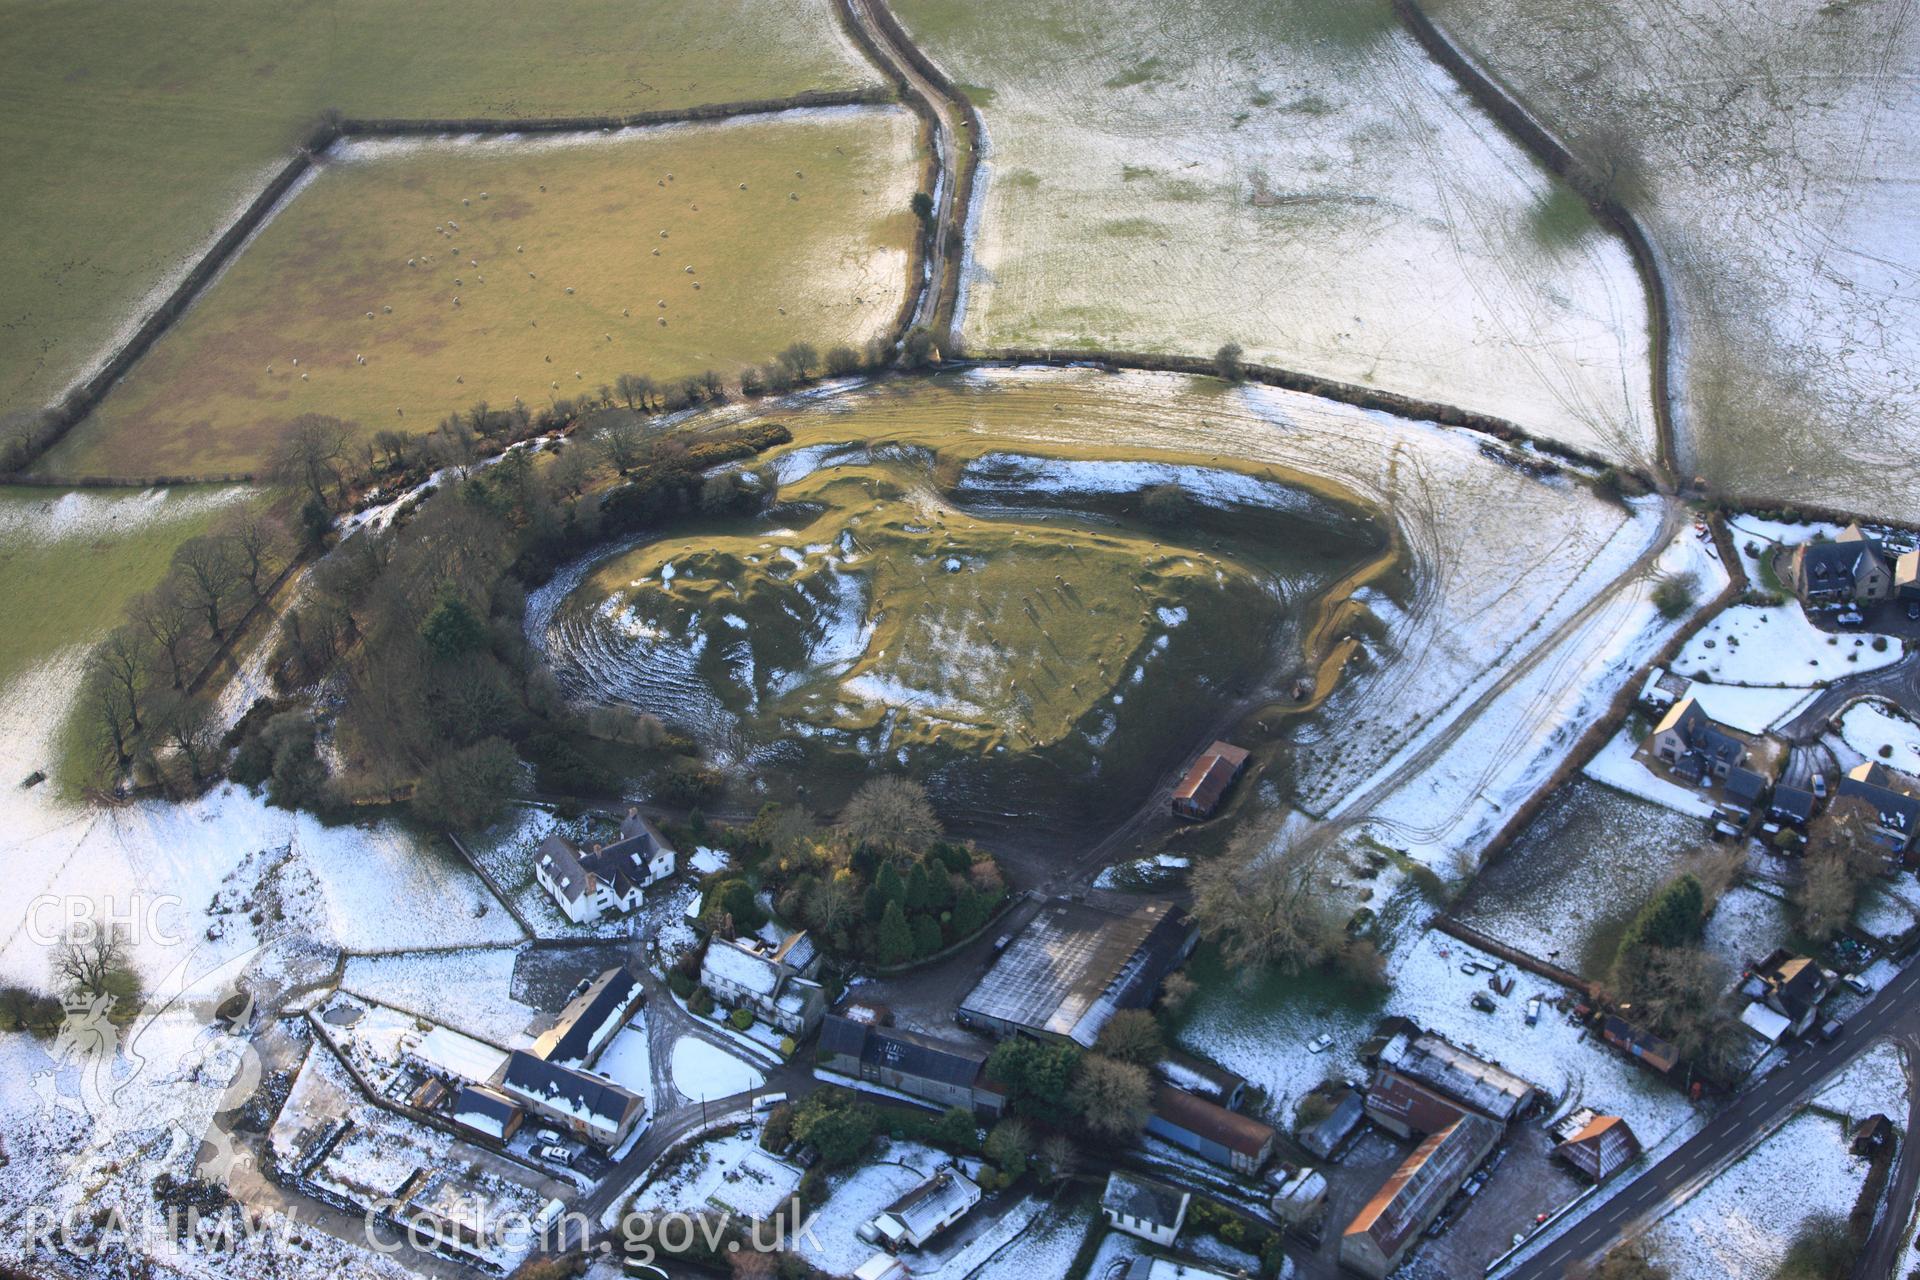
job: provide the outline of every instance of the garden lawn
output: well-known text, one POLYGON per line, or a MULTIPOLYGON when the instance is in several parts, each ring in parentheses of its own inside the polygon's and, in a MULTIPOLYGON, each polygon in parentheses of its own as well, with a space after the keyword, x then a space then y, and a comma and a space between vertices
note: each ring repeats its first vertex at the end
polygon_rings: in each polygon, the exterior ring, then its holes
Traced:
POLYGON ((291 6, 260 0, 147 0, 135 5, 103 5, 76 0, 0 0, 0 170, 8 174, 0 274, 8 283, 0 326, 0 416, 50 402, 125 334, 259 190, 330 108, 357 117, 541 117, 628 113, 871 85, 879 79, 838 25, 827 1, 703 0, 569 0, 532 6, 501 0, 330 0, 291 6))
POLYGON ((478 402, 535 407, 592 393, 631 371, 664 380, 715 369, 728 376, 796 341, 857 344, 892 324, 906 289, 914 123, 898 108, 860 108, 527 141, 370 142, 341 147, 101 405, 39 462, 48 474, 191 474, 251 471, 261 465, 288 421, 307 412, 354 421, 361 440, 386 427, 417 435, 478 402))

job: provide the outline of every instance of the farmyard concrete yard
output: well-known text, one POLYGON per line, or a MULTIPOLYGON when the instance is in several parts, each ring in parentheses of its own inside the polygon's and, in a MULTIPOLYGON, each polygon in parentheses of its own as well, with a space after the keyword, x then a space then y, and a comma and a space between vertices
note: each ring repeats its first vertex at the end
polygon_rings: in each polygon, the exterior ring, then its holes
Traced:
POLYGON ((1920 535, 1900 489, 1902 163, 1912 16, 1892 2, 1656 14, 1520 0, 1471 11, 1439 0, 1152 6, 886 0, 377 8, 63 1, 7 15, 8 299, 0 334, 0 746, 0 1273, 43 1280, 731 1274, 739 1280, 1457 1280, 1913 1280, 1920 1023, 1920 535))

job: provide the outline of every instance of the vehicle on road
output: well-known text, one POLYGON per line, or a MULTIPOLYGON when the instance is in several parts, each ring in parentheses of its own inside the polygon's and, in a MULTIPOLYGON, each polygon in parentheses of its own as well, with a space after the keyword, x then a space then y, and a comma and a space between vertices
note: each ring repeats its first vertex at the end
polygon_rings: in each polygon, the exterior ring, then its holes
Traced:
POLYGON ((1309 1041, 1307 1046, 1310 1052, 1317 1054, 1323 1052, 1333 1044, 1333 1037, 1327 1033, 1322 1033, 1309 1041))

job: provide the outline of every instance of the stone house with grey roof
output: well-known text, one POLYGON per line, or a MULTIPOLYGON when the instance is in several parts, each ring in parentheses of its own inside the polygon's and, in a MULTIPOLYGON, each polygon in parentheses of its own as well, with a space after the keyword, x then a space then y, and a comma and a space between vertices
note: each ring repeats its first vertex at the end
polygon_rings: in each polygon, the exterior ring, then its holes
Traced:
POLYGON ((1894 591, 1896 565, 1883 547, 1854 522, 1831 542, 1813 541, 1795 547, 1789 559, 1789 575, 1803 606, 1848 602, 1871 603, 1888 599, 1894 591))
POLYGON ((819 982, 803 976, 796 962, 803 950, 809 958, 812 954, 804 930, 788 937, 777 947, 756 938, 742 939, 712 938, 702 965, 701 982, 719 1002, 731 1008, 747 1008, 757 1017, 800 1041, 818 1025, 826 1010, 825 990, 819 982))

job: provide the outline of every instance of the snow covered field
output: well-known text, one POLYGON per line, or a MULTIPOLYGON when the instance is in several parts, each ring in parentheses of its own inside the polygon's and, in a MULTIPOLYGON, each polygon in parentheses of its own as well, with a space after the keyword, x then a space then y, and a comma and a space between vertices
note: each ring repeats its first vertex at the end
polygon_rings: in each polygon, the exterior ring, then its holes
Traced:
POLYGON ((1682 443, 1714 488, 1913 519, 1920 511, 1914 460, 1920 389, 1913 373, 1920 353, 1920 221, 1909 193, 1920 167, 1920 22, 1909 4, 1686 0, 1668 5, 1596 5, 1583 0, 1434 0, 1435 16, 1581 153, 1615 176, 1614 187, 1645 221, 1671 275, 1679 319, 1677 393, 1688 411, 1682 443))
POLYGON ((1509 945, 1588 976, 1601 976, 1621 927, 1664 881, 1686 866, 1688 855, 1705 841, 1701 822, 1589 781, 1577 781, 1560 791, 1497 861, 1483 871, 1453 913, 1464 922, 1509 945))
POLYGON ((800 1180, 801 1170, 759 1148, 757 1127, 747 1124, 731 1132, 696 1142, 676 1165, 643 1187, 632 1203, 636 1213, 653 1210, 694 1212, 717 1206, 754 1218, 767 1218, 785 1204, 800 1180))
POLYGON ((1654 1257, 1686 1280, 1746 1280, 1773 1275, 1797 1233, 1815 1216, 1848 1214, 1866 1174, 1866 1162, 1848 1154, 1846 1137, 1836 1121, 1805 1111, 1651 1228, 1645 1238, 1654 1257))
POLYGON ((527 1029, 541 1012, 513 997, 512 981, 518 949, 504 947, 378 956, 352 956, 345 961, 340 989, 423 1015, 462 1032, 508 1048, 523 1048, 533 1040, 527 1029))
POLYGON ((1488 992, 1486 976, 1461 973, 1460 964, 1473 960, 1492 968, 1493 958, 1435 931, 1404 942, 1389 959, 1390 992, 1379 1006, 1328 1004, 1300 998, 1298 981, 1264 983, 1255 989, 1226 982, 1217 990, 1201 990, 1179 1042, 1268 1089, 1283 1120, 1289 1121, 1299 1097, 1328 1077, 1359 1078, 1366 1073, 1356 1054, 1381 1017, 1401 1015, 1508 1069, 1544 1090, 1548 1118, 1585 1106, 1624 1117, 1649 1147, 1692 1114, 1681 1090, 1598 1041, 1549 1006, 1532 1028, 1524 1024, 1525 1002, 1536 993, 1551 1001, 1571 993, 1523 971, 1511 996, 1495 997, 1496 1011, 1482 1014, 1467 1003, 1475 992, 1488 992), (1334 1046, 1315 1056, 1306 1043, 1321 1031, 1334 1035, 1334 1046))
POLYGON ((1714 806, 1702 793, 1659 775, 1633 755, 1639 744, 1624 727, 1582 769, 1586 777, 1677 813, 1699 818, 1709 817, 1714 811, 1714 806))
POLYGON ((1206 354, 1234 339, 1254 358, 1502 415, 1539 434, 1626 462, 1653 456, 1645 301, 1625 249, 1469 100, 1396 24, 1384 0, 1163 5, 1140 0, 1002 5, 989 12, 958 0, 904 0, 897 12, 924 49, 960 82, 975 86, 986 138, 962 302, 965 340, 982 346, 1102 347, 1206 354))
MULTIPOLYGON (((1541 659, 1516 679, 1512 668, 1487 670, 1460 690, 1454 705, 1465 707, 1488 691, 1498 694, 1472 721, 1469 730, 1384 798, 1367 791, 1352 796, 1333 811, 1363 813, 1377 837, 1431 866, 1445 866, 1476 851, 1506 820, 1506 812, 1542 786, 1587 726, 1598 718, 1618 687, 1650 659, 1681 622, 1663 618, 1651 600, 1659 575, 1691 573, 1706 594, 1724 584, 1724 573, 1687 531, 1674 535, 1655 562, 1655 574, 1643 574, 1584 616, 1578 610, 1595 599, 1612 580, 1625 574, 1659 528, 1652 512, 1644 504, 1550 608, 1537 627, 1553 637, 1552 627, 1564 627, 1557 641, 1537 649, 1541 659), (1372 808, 1360 809, 1358 801, 1378 801, 1372 808)), ((1384 771, 1390 779, 1401 761, 1418 760, 1423 741, 1416 737, 1384 771)))
POLYGON ((1841 677, 1890 665, 1903 655, 1901 640, 1851 632, 1831 633, 1812 626, 1796 602, 1776 607, 1737 605, 1721 613, 1691 638, 1672 667, 1680 675, 1706 678, 1718 684, 1802 688, 1826 684, 1841 677))

